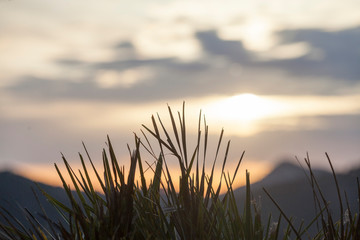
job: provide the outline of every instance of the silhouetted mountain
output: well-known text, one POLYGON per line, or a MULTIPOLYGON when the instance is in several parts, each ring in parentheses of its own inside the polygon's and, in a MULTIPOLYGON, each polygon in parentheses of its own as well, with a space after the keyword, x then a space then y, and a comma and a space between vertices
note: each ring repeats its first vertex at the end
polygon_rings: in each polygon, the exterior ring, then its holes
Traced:
MULTIPOLYGON (((294 217, 295 225, 300 224, 303 219, 306 226, 313 220, 316 215, 312 187, 307 175, 309 175, 309 171, 304 169, 299 166, 285 162, 276 167, 273 171, 262 180, 251 185, 251 192, 253 197, 261 211, 263 217, 268 217, 270 213, 273 217, 272 221, 276 222, 279 215, 279 211, 275 205, 262 189, 265 188, 270 194, 288 217, 294 217)), ((319 170, 313 170, 314 174, 324 196, 329 203, 333 214, 334 220, 338 220, 340 216, 339 214, 340 210, 337 192, 335 182, 332 173, 319 170)), ((356 177, 360 177, 360 169, 356 169, 346 174, 337 174, 337 178, 343 199, 344 210, 346 209, 345 192, 348 198, 350 207, 352 211, 359 212, 358 197, 356 177)), ((243 210, 245 197, 245 186, 234 190, 235 197, 237 201, 239 209, 243 210)), ((312 232, 316 230, 314 225, 310 231, 312 232)), ((262 219, 266 221, 269 219, 262 219)))
MULTIPOLYGON (((280 164, 269 174, 263 179, 261 181, 262 184, 269 185, 283 184, 283 183, 291 181, 295 181, 305 176, 305 170, 300 167, 289 162, 285 161, 280 164)), ((325 171, 315 170, 314 170, 316 176, 320 176, 329 173, 325 171)))
MULTIPOLYGON (((68 202, 65 192, 62 188, 58 187, 54 187, 44 184, 39 183, 38 186, 32 181, 26 178, 14 174, 10 172, 0 172, 0 206, 4 208, 23 223, 26 223, 25 218, 25 213, 24 209, 26 209, 33 214, 39 219, 44 219, 40 217, 42 212, 39 203, 41 204, 46 212, 49 218, 54 220, 56 219, 60 219, 60 216, 56 209, 50 204, 42 194, 39 189, 39 187, 44 190, 52 196, 64 203, 68 202), (38 198, 39 202, 36 200, 35 193, 38 198)), ((5 220, 0 216, 0 222, 5 220)))

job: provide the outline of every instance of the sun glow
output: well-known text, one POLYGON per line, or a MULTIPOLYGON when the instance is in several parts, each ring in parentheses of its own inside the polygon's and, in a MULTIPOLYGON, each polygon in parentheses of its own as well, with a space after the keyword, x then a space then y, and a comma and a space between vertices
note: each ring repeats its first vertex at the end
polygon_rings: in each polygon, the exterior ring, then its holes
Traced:
POLYGON ((236 133, 242 135, 249 135, 253 134, 258 131, 257 121, 267 118, 272 117, 277 115, 284 110, 284 106, 281 102, 273 100, 269 98, 263 97, 248 93, 245 93, 234 96, 213 102, 214 103, 210 104, 204 109, 209 119, 213 119, 224 124, 231 129, 236 129, 236 133))
MULTIPOLYGON (((295 128, 299 129, 299 118, 323 115, 338 115, 359 113, 360 109, 360 95, 348 96, 324 96, 320 97, 308 96, 260 96, 248 93, 244 93, 230 97, 213 98, 209 104, 205 105, 204 112, 211 125, 228 129, 235 135, 246 136, 252 135, 264 130, 285 129, 291 129, 295 128)), ((324 127, 317 121, 303 125, 303 127, 318 128, 324 127)))
POLYGON ((218 102, 213 107, 214 109, 222 118, 238 120, 243 122, 246 121, 252 121, 272 114, 279 109, 279 105, 271 101, 249 93, 245 93, 228 98, 218 102))

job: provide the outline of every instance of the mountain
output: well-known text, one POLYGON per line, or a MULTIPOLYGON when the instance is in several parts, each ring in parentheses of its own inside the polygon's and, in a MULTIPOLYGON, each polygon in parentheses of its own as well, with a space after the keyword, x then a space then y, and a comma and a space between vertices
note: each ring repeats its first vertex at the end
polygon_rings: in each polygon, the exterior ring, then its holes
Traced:
MULTIPOLYGON (((24 209, 27 209, 31 213, 35 215, 39 219, 43 219, 40 217, 42 212, 39 204, 35 196, 35 193, 38 198, 41 205, 44 209, 47 215, 52 219, 60 219, 60 216, 56 209, 48 202, 39 189, 39 187, 44 190, 52 196, 64 203, 68 203, 68 201, 65 192, 62 188, 58 187, 54 187, 44 184, 39 183, 38 186, 32 181, 26 178, 14 174, 10 172, 6 171, 7 172, 0 172, 0 207, 4 208, 23 223, 26 223, 25 218, 25 214, 24 209)), ((4 222, 4 218, 0 217, 0 221, 4 222)), ((41 222, 45 224, 45 220, 41 222)))
MULTIPOLYGON (((279 211, 275 205, 262 189, 265 188, 274 199, 288 217, 294 217, 294 222, 297 227, 303 220, 306 226, 315 218, 316 214, 312 189, 311 184, 307 177, 309 171, 288 162, 284 162, 276 167, 273 171, 262 180, 251 185, 251 190, 252 196, 261 212, 262 216, 268 217, 270 213, 273 217, 273 222, 277 221, 279 215, 279 211)), ((314 174, 322 192, 329 205, 335 221, 339 219, 340 207, 335 182, 332 173, 319 170, 314 170, 314 174)), ((350 209, 354 212, 359 212, 358 191, 356 178, 360 176, 360 169, 356 169, 346 174, 337 174, 337 178, 342 196, 344 211, 346 210, 345 191, 348 197, 350 209)), ((234 195, 240 210, 244 209, 245 197, 245 186, 234 190, 234 195)), ((311 233, 316 231, 315 225, 310 230, 311 233)), ((264 218, 265 224, 268 219, 264 218)))

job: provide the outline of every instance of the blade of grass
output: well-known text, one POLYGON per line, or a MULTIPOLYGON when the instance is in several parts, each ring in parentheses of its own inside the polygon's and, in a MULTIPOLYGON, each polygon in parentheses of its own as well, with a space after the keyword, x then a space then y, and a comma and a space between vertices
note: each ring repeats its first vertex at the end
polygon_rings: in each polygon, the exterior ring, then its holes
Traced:
POLYGON ((291 228, 293 230, 297 237, 297 239, 301 239, 301 237, 299 233, 298 233, 296 229, 293 225, 291 221, 286 215, 278 204, 269 193, 264 187, 263 189, 264 191, 270 199, 275 205, 278 209, 282 215, 286 220, 291 228))
POLYGON ((326 152, 325 154, 326 155, 329 165, 330 165, 333 176, 333 178, 335 182, 335 186, 336 186, 339 203, 340 211, 340 235, 342 239, 344 236, 344 218, 343 220, 344 213, 342 201, 339 185, 337 179, 336 174, 329 156, 326 152))

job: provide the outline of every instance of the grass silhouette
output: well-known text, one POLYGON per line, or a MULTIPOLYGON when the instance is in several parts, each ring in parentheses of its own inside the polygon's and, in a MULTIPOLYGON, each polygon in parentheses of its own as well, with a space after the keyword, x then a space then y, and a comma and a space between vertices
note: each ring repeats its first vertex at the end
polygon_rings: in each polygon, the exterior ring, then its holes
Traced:
MULTIPOLYGON (((184 103, 182 111, 175 115, 169 106, 170 127, 166 128, 159 115, 152 117, 152 127, 143 125, 141 138, 135 134, 135 146, 133 150, 128 146, 130 158, 130 167, 128 173, 119 164, 109 137, 107 137, 107 149, 102 152, 103 172, 98 172, 84 144, 87 160, 79 153, 82 169, 77 173, 72 169, 65 156, 61 156, 66 168, 65 174, 54 164, 68 198, 69 204, 61 202, 42 190, 47 199, 58 209, 59 215, 63 218, 62 222, 49 219, 44 211, 41 216, 47 220, 47 226, 43 225, 33 213, 25 212, 31 227, 27 228, 2 207, 0 213, 5 222, 0 224, 0 239, 87 239, 224 239, 270 239, 360 239, 360 231, 359 212, 355 213, 350 211, 347 197, 343 202, 334 169, 327 155, 339 196, 341 219, 335 222, 313 172, 308 156, 305 161, 310 173, 308 178, 313 191, 314 200, 319 210, 315 219, 306 225, 294 226, 290 217, 285 214, 272 195, 265 189, 263 189, 279 210, 280 217, 275 219, 267 215, 268 222, 262 222, 263 217, 251 195, 250 173, 246 171, 246 197, 244 207, 239 210, 233 191, 233 186, 244 155, 242 154, 232 175, 226 171, 226 163, 231 141, 226 143, 224 156, 220 156, 220 150, 223 145, 223 129, 220 134, 214 156, 208 156, 208 126, 200 111, 196 143, 191 147, 187 141, 184 103), (168 166, 169 161, 176 161, 180 174, 177 186, 168 166), (321 227, 317 234, 311 237, 307 236, 307 229, 317 222, 321 227), (222 160, 220 180, 215 178, 215 163, 222 160), (94 185, 95 180, 101 185, 101 192, 96 191, 94 185), (71 180, 72 190, 63 175, 68 174, 71 180), (210 157, 211 173, 205 172, 210 157), (96 174, 96 180, 90 178, 90 170, 96 174), (145 176, 147 171, 151 171, 151 179, 145 176), (221 194, 220 189, 225 185, 227 190, 221 194), (280 229, 280 222, 285 223, 285 229, 280 229), (139 182, 135 180, 135 174, 139 174, 139 182), (151 159, 144 160, 144 155, 150 156, 151 159)), ((357 183, 360 197, 359 179, 357 183)))

